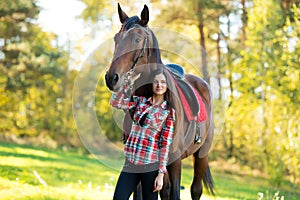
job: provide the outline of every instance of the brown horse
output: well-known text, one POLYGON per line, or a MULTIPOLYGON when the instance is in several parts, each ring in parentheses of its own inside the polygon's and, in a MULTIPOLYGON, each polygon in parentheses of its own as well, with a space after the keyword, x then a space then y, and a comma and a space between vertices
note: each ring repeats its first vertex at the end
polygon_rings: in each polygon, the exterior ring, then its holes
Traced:
MULTIPOLYGON (((214 195, 214 186, 208 163, 208 153, 211 146, 213 135, 213 114, 211 90, 207 83, 202 79, 196 76, 189 74, 185 74, 184 79, 193 87, 198 91, 204 102, 207 114, 207 118, 200 128, 201 143, 194 143, 195 134, 197 129, 194 122, 188 121, 184 114, 184 110, 176 89, 171 73, 167 78, 169 81, 168 87, 174 93, 173 106, 176 111, 176 117, 175 132, 172 145, 170 150, 169 163, 167 167, 168 173, 164 178, 164 185, 160 193, 161 199, 172 199, 176 200, 180 199, 180 185, 182 160, 193 154, 194 162, 194 172, 193 181, 191 187, 191 196, 193 200, 199 200, 202 194, 202 181, 209 192, 214 195)), ((121 30, 114 36, 115 44, 114 56, 105 77, 107 87, 113 91, 118 91, 124 83, 128 83, 128 77, 138 74, 142 74, 134 84, 133 88, 135 95, 150 96, 146 85, 150 83, 148 79, 152 71, 161 68, 169 71, 162 62, 157 40, 154 34, 147 26, 149 19, 149 11, 147 6, 145 5, 140 18, 136 16, 132 17, 128 17, 118 3, 118 12, 120 20, 122 24, 121 30)), ((127 113, 125 117, 125 131, 129 131, 130 123, 130 115, 127 113)), ((135 193, 135 199, 140 199, 139 193, 135 193)))

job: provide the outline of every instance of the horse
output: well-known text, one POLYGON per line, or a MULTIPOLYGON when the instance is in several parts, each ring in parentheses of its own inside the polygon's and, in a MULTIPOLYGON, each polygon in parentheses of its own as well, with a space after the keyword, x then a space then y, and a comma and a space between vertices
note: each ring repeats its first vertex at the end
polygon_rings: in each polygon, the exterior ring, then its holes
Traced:
MULTIPOLYGON (((200 95, 203 101, 208 116, 200 130, 201 139, 201 143, 194 143, 194 137, 199 126, 192 125, 185 117, 182 103, 179 98, 175 99, 176 120, 174 137, 170 152, 170 161, 167 167, 168 172, 164 177, 164 183, 159 195, 162 200, 170 199, 175 200, 180 199, 180 186, 182 163, 182 159, 193 156, 193 164, 194 168, 193 179, 190 190, 192 200, 199 200, 203 192, 202 181, 208 192, 214 195, 215 191, 213 180, 208 161, 208 153, 211 146, 214 132, 212 95, 209 85, 200 77, 190 74, 184 74, 182 79, 186 80, 200 95)), ((129 17, 122 9, 118 2, 118 12, 120 21, 122 25, 120 30, 114 37, 115 47, 112 60, 105 75, 106 86, 112 91, 117 91, 125 84, 129 82, 128 77, 140 74, 140 77, 133 83, 134 95, 149 96, 148 90, 144 86, 145 81, 153 71, 159 68, 166 68, 162 61, 157 39, 152 30, 148 27, 149 17, 149 9, 145 4, 139 19, 138 16, 129 17)), ((130 114, 128 111, 125 116, 124 129, 130 127, 130 114)), ((174 85, 175 80, 170 71, 168 79, 172 79, 172 88, 176 94, 176 89, 174 85)), ((134 191, 134 199, 142 199, 140 191, 134 191)))

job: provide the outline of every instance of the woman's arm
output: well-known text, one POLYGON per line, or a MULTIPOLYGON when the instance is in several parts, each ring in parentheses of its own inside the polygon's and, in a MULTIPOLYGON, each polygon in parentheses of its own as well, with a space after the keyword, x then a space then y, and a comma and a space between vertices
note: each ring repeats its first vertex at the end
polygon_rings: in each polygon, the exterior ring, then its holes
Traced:
POLYGON ((159 172, 154 182, 154 188, 153 192, 155 192, 161 190, 163 185, 163 177, 165 172, 166 174, 167 170, 166 168, 168 160, 168 155, 174 132, 175 116, 175 111, 176 110, 172 109, 167 118, 162 129, 161 133, 161 137, 160 141, 161 145, 159 159, 160 163, 159 164, 159 172))
POLYGON ((111 106, 112 106, 119 109, 127 110, 132 108, 136 106, 139 100, 139 97, 135 96, 131 97, 133 98, 128 97, 127 93, 130 86, 131 85, 133 85, 135 81, 139 78, 141 74, 137 74, 132 77, 131 76, 127 76, 127 78, 129 81, 129 83, 124 84, 118 92, 114 92, 112 95, 110 102, 111 106))
POLYGON ((167 171, 166 167, 168 162, 168 157, 170 146, 171 145, 174 132, 175 118, 175 110, 173 109, 172 108, 163 126, 161 133, 160 145, 161 145, 159 161, 160 161, 159 168, 159 172, 164 173, 168 172, 167 171))
POLYGON ((125 85, 119 90, 121 91, 115 92, 113 93, 111 98, 110 100, 110 104, 111 106, 116 108, 119 109, 127 110, 132 108, 136 106, 139 100, 139 97, 135 96, 131 97, 128 97, 123 93, 126 92, 127 87, 125 85))

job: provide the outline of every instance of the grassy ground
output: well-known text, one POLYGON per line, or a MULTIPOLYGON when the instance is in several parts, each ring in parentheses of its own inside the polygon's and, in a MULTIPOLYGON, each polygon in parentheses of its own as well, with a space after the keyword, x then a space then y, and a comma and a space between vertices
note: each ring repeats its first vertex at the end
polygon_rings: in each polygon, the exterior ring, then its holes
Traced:
MULTIPOLYGON (((76 199, 92 199, 111 200, 114 188, 119 171, 110 168, 102 164, 97 160, 86 155, 81 155, 77 153, 66 152, 58 150, 52 150, 7 144, 0 143, 0 199, 48 199, 46 200, 57 199, 67 200, 76 199)), ((269 184, 268 180, 259 174, 253 174, 250 170, 224 162, 212 162, 211 167, 217 190, 217 197, 213 198, 205 192, 203 199, 221 199, 227 200, 238 199, 258 199, 258 193, 263 194, 264 199, 273 199, 274 195, 279 191, 278 197, 284 196, 284 199, 300 199, 300 193, 299 189, 287 182, 283 183, 281 187, 277 188, 269 184)), ((181 196, 183 200, 190 199, 189 188, 192 178, 192 170, 190 160, 185 160, 182 178, 182 185, 187 189, 181 190, 181 196)))

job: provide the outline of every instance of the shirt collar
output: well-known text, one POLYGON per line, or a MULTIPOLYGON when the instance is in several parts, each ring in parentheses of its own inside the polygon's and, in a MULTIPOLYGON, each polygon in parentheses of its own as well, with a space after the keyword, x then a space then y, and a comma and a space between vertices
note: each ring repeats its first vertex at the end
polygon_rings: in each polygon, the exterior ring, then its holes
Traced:
MULTIPOLYGON (((167 102, 165 99, 160 105, 160 106, 162 109, 166 109, 167 107, 167 102)), ((147 99, 147 103, 148 101, 152 106, 153 104, 153 99, 154 98, 150 97, 147 99)))

